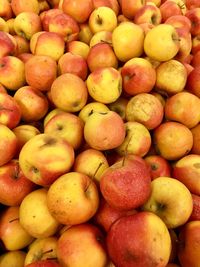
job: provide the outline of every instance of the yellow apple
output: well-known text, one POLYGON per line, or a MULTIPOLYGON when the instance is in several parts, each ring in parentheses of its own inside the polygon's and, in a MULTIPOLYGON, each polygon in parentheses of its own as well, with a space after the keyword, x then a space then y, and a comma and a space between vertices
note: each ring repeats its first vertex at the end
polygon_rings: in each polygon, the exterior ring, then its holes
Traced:
POLYGON ((84 124, 86 121, 89 117, 89 116, 95 112, 105 112, 109 111, 109 109, 105 104, 98 102, 93 102, 86 104, 81 110, 78 116, 83 120, 84 124))
POLYGON ((24 265, 26 254, 24 251, 16 250, 18 251, 10 251, 6 252, 0 256, 0 267, 24 267, 24 265))

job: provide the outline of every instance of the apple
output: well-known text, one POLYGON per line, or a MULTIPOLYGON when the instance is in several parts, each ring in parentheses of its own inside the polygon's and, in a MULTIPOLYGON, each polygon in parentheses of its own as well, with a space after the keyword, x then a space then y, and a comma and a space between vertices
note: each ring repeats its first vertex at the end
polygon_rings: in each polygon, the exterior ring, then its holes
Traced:
POLYGON ((60 0, 48 0, 48 2, 49 4, 52 9, 57 8, 58 8, 60 0))
POLYGON ((72 54, 82 56, 86 61, 87 59, 87 57, 90 49, 89 45, 86 44, 86 43, 79 41, 71 41, 66 44, 66 48, 67 52, 71 52, 72 54))
POLYGON ((73 114, 64 112, 61 113, 56 115, 48 121, 44 128, 44 133, 50 134, 55 136, 60 137, 69 143, 74 149, 78 149, 80 146, 83 140, 83 132, 84 124, 81 119, 77 116, 73 114))
POLYGON ((186 0, 186 5, 188 9, 192 9, 198 7, 200 7, 200 2, 199 4, 198 0, 186 0))
POLYGON ((163 221, 156 215, 150 212, 139 212, 135 214, 123 217, 116 221, 111 227, 108 233, 106 241, 107 241, 108 254, 112 261, 117 266, 124 266, 128 267, 137 266, 165 267, 168 262, 171 250, 171 241, 169 233, 167 228, 163 221))
POLYGON ((7 163, 14 158, 15 154, 17 150, 17 138, 15 134, 13 133, 11 129, 10 129, 6 126, 2 124, 0 124, 0 156, 1 154, 0 161, 0 166, 2 166, 7 163), (6 152, 5 154, 5 150, 6 148, 6 152))
POLYGON ((86 82, 89 94, 94 100, 100 102, 104 104, 108 104, 116 101, 120 96, 122 92, 122 79, 121 75, 119 71, 112 67, 103 67, 105 68, 100 68, 95 70, 91 73, 89 74, 87 79, 86 82), (107 91, 106 88, 110 88, 107 91))
POLYGON ((15 127, 19 124, 21 117, 21 111, 20 107, 14 98, 8 94, 6 94, 2 92, 0 92, 0 123, 4 125, 5 125, 11 129, 15 127))
POLYGON ((110 67, 117 68, 118 66, 118 60, 112 48, 109 44, 101 42, 91 47, 87 58, 87 63, 90 70, 92 72, 100 68, 110 67))
POLYGON ((191 59, 191 55, 192 43, 191 33, 187 33, 187 32, 181 29, 177 29, 178 35, 179 33, 180 42, 180 46, 179 51, 175 57, 175 59, 176 59, 183 63, 190 63, 191 59))
POLYGON ((113 10, 116 14, 117 15, 118 15, 120 7, 120 6, 117 0, 93 0, 93 4, 95 9, 102 6, 108 7, 112 9, 113 9, 113 10))
POLYGON ((150 133, 146 127, 142 124, 137 122, 132 122, 130 121, 125 123, 126 131, 126 135, 122 144, 116 148, 117 153, 122 156, 126 156, 127 154, 131 154, 136 155, 141 157, 145 156, 148 152, 150 148, 151 144, 151 137, 150 133))
POLYGON ((184 157, 183 157, 174 164, 173 169, 173 174, 172 172, 173 177, 177 179, 187 186, 191 193, 199 195, 200 193, 200 181, 199 183, 200 172, 199 168, 200 162, 200 155, 192 154, 191 154, 184 157))
POLYGON ((199 123, 200 119, 200 99, 196 96, 188 92, 181 92, 174 95, 167 99, 165 106, 165 118, 168 120, 180 122, 189 128, 193 128, 194 127, 199 123), (190 110, 190 112, 187 111, 190 110))
POLYGON ((17 50, 17 43, 15 39, 14 40, 13 36, 6 32, 1 31, 0 34, 0 58, 3 58, 4 56, 15 55, 17 50))
POLYGON ((73 166, 73 170, 76 172, 82 173, 88 176, 95 181, 98 186, 102 175, 107 168, 109 167, 108 162, 104 154, 100 151, 94 149, 88 148, 90 149, 87 149, 77 155, 73 166))
POLYGON ((48 56, 35 55, 29 59, 25 64, 25 74, 27 83, 31 86, 38 90, 42 91, 46 91, 50 90, 52 84, 55 79, 56 79, 57 75, 57 64, 55 60, 48 56))
POLYGON ((151 94, 155 96, 161 103, 164 109, 166 101, 166 99, 164 93, 162 96, 161 93, 163 92, 159 93, 155 91, 152 91, 151 94))
POLYGON ((134 210, 127 211, 123 211, 116 209, 112 207, 107 203, 103 197, 102 197, 100 201, 99 209, 98 210, 94 217, 94 222, 96 223, 103 228, 106 232, 107 233, 114 222, 116 221, 122 217, 137 213, 137 211, 133 209, 134 210))
POLYGON ((6 21, 12 18, 13 14, 10 2, 9 0, 3 0, 1 1, 0 12, 0 17, 6 20, 6 21))
POLYGON ((40 13, 40 17, 42 25, 43 30, 45 31, 49 31, 49 21, 59 14, 63 14, 63 11, 57 8, 52 8, 54 9, 50 9, 46 11, 40 13))
POLYGON ((192 61, 191 59, 191 64, 194 68, 199 67, 200 67, 200 51, 197 51, 193 56, 192 61))
POLYGON ((48 122, 56 115, 62 113, 66 113, 62 110, 57 108, 53 109, 45 116, 45 117, 43 121, 43 127, 45 127, 48 122))
POLYGON ((65 42, 73 41, 78 39, 79 30, 79 26, 75 19, 72 17, 64 13, 60 13, 62 14, 58 14, 49 19, 48 27, 48 31, 51 32, 55 32, 59 34, 64 37, 65 42))
POLYGON ((93 0, 61 0, 59 4, 60 8, 64 11, 63 12, 72 17, 79 23, 82 23, 87 21, 90 15, 94 8, 93 4, 93 0))
POLYGON ((200 219, 200 196, 195 194, 192 194, 193 204, 193 209, 191 215, 189 219, 189 221, 197 221, 195 220, 199 221, 200 219))
POLYGON ((16 250, 18 251, 8 251, 4 253, 0 256, 0 267, 13 267, 11 266, 20 267, 24 267, 24 262, 26 254, 24 251, 16 250))
POLYGON ((60 267, 60 265, 56 262, 52 260, 42 260, 40 261, 41 260, 34 262, 27 265, 24 267, 60 267))
POLYGON ((49 107, 48 101, 46 97, 43 93, 36 89, 30 86, 24 86, 19 89, 15 92, 14 97, 15 100, 18 104, 20 108, 21 112, 21 117, 23 121, 27 122, 31 122, 39 120, 44 117, 48 110, 48 105, 49 107))
POLYGON ((73 226, 68 229, 62 234, 58 240, 57 255, 58 253, 58 260, 61 266, 82 267, 89 266, 104 267, 107 262, 107 256, 104 243, 104 236, 97 227, 88 223, 77 225, 78 226, 73 226))
POLYGON ((6 249, 10 251, 14 251, 22 249, 28 246, 34 239, 22 226, 19 221, 19 207, 17 206, 9 207, 5 209, 1 215, 0 224, 0 235, 4 245, 6 249))
MULTIPOLYGON (((25 64, 28 60, 34 56, 33 54, 29 53, 21 53, 23 54, 19 54, 17 57, 25 64)), ((24 37, 19 37, 22 38, 24 37)))
POLYGON ((65 46, 64 38, 57 33, 53 32, 48 32, 44 31, 42 32, 38 32, 32 35, 30 42, 30 49, 32 53, 32 54, 37 55, 49 56, 53 58, 54 60, 58 61, 60 57, 64 54, 65 46))
POLYGON ((108 112, 95 112, 89 116, 89 117, 85 123, 84 130, 84 136, 86 141, 89 145, 90 147, 95 149, 98 150, 106 150, 115 148, 122 144, 124 140, 125 136, 125 126, 123 121, 121 117, 115 112, 111 111, 106 111, 108 112))
POLYGON ((62 109, 63 111, 70 112, 76 112, 81 110, 85 105, 87 101, 88 95, 88 91, 86 85, 82 79, 76 75, 71 73, 66 73, 59 76, 59 77, 55 79, 51 87, 51 94, 52 100, 56 107, 62 109))
POLYGON ((177 30, 179 29, 184 31, 188 33, 189 33, 191 29, 191 23, 190 19, 185 16, 181 15, 173 15, 169 17, 165 22, 167 24, 169 24, 175 27, 176 31, 177 30))
POLYGON ((58 71, 59 75, 61 75, 65 73, 70 73, 74 74, 78 76, 83 80, 86 80, 88 73, 88 69, 87 62, 82 56, 73 54, 70 52, 68 52, 61 56, 58 62, 58 71))
POLYGON ((57 257, 57 241, 58 241, 57 237, 53 236, 49 237, 43 238, 38 238, 33 241, 27 249, 27 253, 25 259, 24 266, 26 266, 29 264, 42 260, 49 260, 54 261, 57 257))
POLYGON ((112 103, 108 104, 108 106, 110 110, 115 112, 119 114, 122 119, 125 120, 125 115, 126 117, 125 113, 126 107, 128 103, 128 99, 124 97, 120 96, 117 100, 112 103))
POLYGON ((191 194, 188 188, 184 184, 177 180, 173 178, 167 177, 158 177, 151 182, 151 194, 147 201, 143 206, 142 209, 146 211, 153 212, 162 219, 168 228, 175 228, 179 226, 184 225, 188 220, 192 212, 193 208, 193 202, 191 194))
POLYGON ((185 16, 190 19, 191 23, 191 34, 194 36, 196 36, 200 34, 200 7, 196 7, 196 8, 191 9, 186 12, 185 16))
POLYGON ((183 0, 168 0, 161 4, 159 8, 161 13, 162 18, 162 22, 164 22, 169 18, 172 16, 179 15, 185 15, 187 10, 185 3, 183 0))
POLYGON ((37 14, 39 13, 39 5, 38 0, 29 0, 31 1, 23 0, 11 0, 11 4, 12 10, 15 15, 16 16, 21 13, 24 12, 33 12, 37 14))
POLYGON ((168 121, 163 123, 157 127, 154 131, 153 136, 153 142, 157 152, 163 157, 168 160, 177 160, 183 157, 189 153, 193 145, 193 137, 191 131, 184 125, 180 123, 171 121, 168 121))
POLYGON ((92 32, 95 33, 101 31, 111 31, 111 32, 116 28, 117 24, 117 17, 114 11, 110 8, 105 6, 101 6, 93 10, 93 11, 90 15, 88 23, 89 23, 89 26, 92 32))
POLYGON ((161 22, 162 17, 161 14, 160 8, 159 8, 152 2, 147 2, 146 4, 137 11, 134 17, 134 23, 138 24, 149 23, 155 25, 159 25, 161 22))
POLYGON ((90 47, 92 47, 97 44, 100 43, 106 43, 112 45, 112 32, 110 31, 101 31, 99 32, 98 32, 92 35, 94 36, 91 37, 90 44, 89 42, 90 47))
POLYGON ((57 232, 59 226, 59 222, 53 218, 49 211, 47 205, 47 189, 41 188, 43 189, 38 189, 29 193, 29 194, 25 196, 20 205, 19 210, 19 221, 22 226, 32 237, 39 238, 43 238, 47 237, 52 236, 57 232))
POLYGON ((9 34, 14 35, 16 34, 14 30, 14 18, 13 17, 7 20, 6 21, 7 27, 8 25, 8 30, 9 34))
POLYGON ((4 93, 7 94, 7 91, 4 86, 0 84, 0 93, 4 93))
POLYGON ((39 134, 29 140, 23 147, 20 152, 19 157, 19 163, 22 170, 25 176, 30 180, 39 185, 48 186, 54 182, 59 176, 69 171, 73 164, 74 160, 74 151, 71 145, 67 142, 61 138, 47 134, 39 134))
POLYGON ((120 61, 125 62, 129 60, 134 57, 138 57, 142 55, 143 51, 144 39, 144 32, 142 28, 138 25, 131 22, 125 21, 127 22, 121 22, 114 30, 112 34, 112 42, 114 51, 117 57, 120 61))
POLYGON ((200 155, 200 123, 193 128, 191 130, 193 137, 193 146, 191 152, 191 153, 200 155))
POLYGON ((0 17, 0 31, 6 32, 9 33, 9 28, 6 22, 3 18, 0 17))
POLYGON ((198 36, 194 36, 192 39, 192 51, 191 51, 193 55, 200 50, 200 35, 196 35, 198 36))
POLYGON ((24 64, 21 60, 16 57, 12 56, 6 56, 0 59, 0 83, 8 89, 11 90, 16 90, 23 86, 25 83, 26 82, 25 77, 25 69, 24 64))
POLYGON ((91 102, 87 104, 80 110, 78 117, 79 116, 85 124, 85 122, 86 122, 90 115, 91 115, 95 112, 106 112, 110 110, 105 104, 98 102, 91 102))
POLYGON ((39 3, 39 13, 43 13, 41 12, 46 11, 50 9, 50 4, 49 6, 48 0, 41 0, 37 3, 39 3))
POLYGON ((137 11, 141 9, 144 5, 145 7, 146 1, 136 0, 128 0, 130 1, 125 0, 121 0, 120 7, 121 5, 122 14, 129 19, 134 19, 135 14, 136 16, 137 11))
POLYGON ((127 121, 135 121, 143 124, 146 128, 150 130, 155 128, 159 126, 161 124, 163 117, 163 113, 164 113, 162 104, 161 103, 155 96, 149 93, 141 93, 137 95, 136 95, 129 99, 126 109, 126 117, 127 121))
POLYGON ((72 225, 81 224, 89 220, 96 212, 98 208, 99 202, 98 190, 93 180, 86 175, 81 173, 75 172, 70 172, 59 177, 50 187, 47 194, 47 205, 50 212, 55 219, 62 224, 67 225, 72 225))
POLYGON ((137 208, 144 204, 150 196, 151 188, 151 180, 150 173, 145 161, 139 156, 130 155, 130 156, 125 157, 115 163, 105 170, 101 177, 100 182, 100 189, 103 196, 110 206, 119 210, 129 210, 137 208))
POLYGON ((171 95, 171 94, 175 94, 180 92, 184 90, 187 80, 187 72, 185 67, 182 63, 177 60, 173 59, 163 62, 157 67, 156 72, 156 89, 162 91, 166 92, 171 95), (171 82, 173 79, 173 83, 171 82))
POLYGON ((0 187, 0 203, 1 203, 8 206, 16 206, 20 205, 25 196, 31 192, 35 187, 35 184, 34 184, 25 177, 20 168, 18 160, 12 160, 0 167, 0 182, 1 180, 0 187))
POLYGON ((122 79, 123 83, 123 87, 124 91, 130 95, 135 95, 141 93, 146 93, 150 92, 153 88, 155 84, 156 80, 156 72, 152 65, 147 59, 135 57, 127 61, 123 66, 121 70, 122 79))
POLYGON ((171 167, 168 161, 161 156, 157 155, 147 155, 144 159, 149 166, 150 167, 150 171, 151 179, 153 180, 159 177, 163 176, 167 177, 171 177, 171 167))
POLYGON ((30 47, 29 42, 25 37, 18 35, 13 35, 14 40, 15 39, 17 45, 16 54, 15 54, 20 60, 21 58, 19 56, 24 53, 30 53, 30 47))
POLYGON ((17 35, 19 35, 26 38, 26 39, 30 40, 33 35, 34 34, 42 30, 42 28, 40 18, 36 13, 32 12, 23 12, 19 14, 18 14, 15 19, 14 22, 14 29, 17 35))
POLYGON ((198 221, 191 221, 186 224, 182 227, 180 232, 179 235, 179 241, 178 258, 180 263, 182 267, 194 266, 198 266, 199 262, 199 257, 200 243, 199 236, 200 226, 200 222, 198 221))
POLYGON ((78 35, 78 39, 82 42, 83 42, 89 45, 91 39, 93 35, 93 34, 87 22, 79 24, 79 28, 80 30, 78 35))
POLYGON ((167 61, 173 58, 178 53, 180 45, 179 37, 178 34, 173 26, 168 24, 159 24, 149 31, 146 35, 144 41, 144 52, 145 52, 147 56, 155 60, 162 61, 167 61))
POLYGON ((189 92, 190 92, 198 97, 200 97, 200 78, 199 80, 200 74, 200 67, 195 67, 190 73, 187 79, 186 90, 187 88, 189 92))

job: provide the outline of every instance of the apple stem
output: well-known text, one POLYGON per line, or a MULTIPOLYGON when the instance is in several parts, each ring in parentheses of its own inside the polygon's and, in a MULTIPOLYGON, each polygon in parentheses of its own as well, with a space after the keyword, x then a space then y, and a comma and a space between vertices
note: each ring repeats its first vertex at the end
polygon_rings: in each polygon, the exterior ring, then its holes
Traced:
POLYGON ((53 252, 53 249, 49 249, 51 250, 48 250, 42 253, 42 255, 46 255, 45 254, 53 252))
POLYGON ((127 149, 128 151, 128 146, 132 138, 132 135, 131 135, 128 141, 125 149, 125 153, 122 161, 122 166, 124 166, 126 157, 127 157, 128 152, 127 149))
POLYGON ((15 218, 9 221, 9 223, 11 223, 15 221, 18 221, 19 219, 20 218, 15 218))
POLYGON ((100 168, 104 163, 102 162, 100 162, 92 177, 92 179, 94 179, 97 173, 100 168))

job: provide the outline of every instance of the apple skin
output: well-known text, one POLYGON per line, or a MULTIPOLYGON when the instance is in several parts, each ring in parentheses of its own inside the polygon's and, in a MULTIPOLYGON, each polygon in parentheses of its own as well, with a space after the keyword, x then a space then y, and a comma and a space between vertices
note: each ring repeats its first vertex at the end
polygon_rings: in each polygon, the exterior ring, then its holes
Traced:
POLYGON ((61 57, 58 62, 58 73, 61 75, 65 73, 70 73, 74 74, 78 76, 83 80, 86 80, 88 73, 88 69, 87 62, 83 57, 79 55, 75 55, 69 52, 68 52, 61 56, 61 57))
POLYGON ((163 91, 170 95, 178 93, 184 90, 187 80, 187 73, 186 69, 182 63, 177 60, 173 59, 170 60, 162 63, 157 67, 156 72, 156 83, 155 85, 157 90, 163 91), (171 80, 174 80, 173 84, 172 86, 171 80))
POLYGON ((103 196, 110 206, 119 210, 129 210, 134 209, 139 207, 145 203, 149 197, 151 192, 151 179, 149 171, 145 161, 140 157, 132 155, 125 157, 115 163, 105 170, 101 177, 100 184, 100 189, 103 196), (115 188, 115 190, 112 189, 115 188))
POLYGON ((192 61, 191 59, 191 64, 194 68, 199 67, 200 67, 200 51, 197 51, 193 56, 192 61))
POLYGON ((135 214, 123 217, 117 220, 111 227, 107 235, 107 244, 108 254, 111 259, 116 266, 125 267, 134 267, 138 266, 145 267, 155 267, 153 266, 165 267, 168 262, 170 254, 171 248, 171 241, 169 233, 167 228, 163 221, 159 217, 154 214, 150 212, 139 212, 135 214))
POLYGON ((170 122, 165 122, 155 129, 153 135, 153 142, 157 152, 163 157, 168 160, 177 160, 183 157, 189 153, 193 145, 193 137, 191 132, 186 126, 182 124, 177 122, 169 121, 170 122))
POLYGON ((54 218, 50 213, 47 206, 47 189, 43 188, 41 188, 31 192, 27 195, 25 196, 20 205, 19 210, 19 221, 22 226, 32 237, 37 238, 44 238, 52 236, 56 233, 60 225, 58 221, 54 219, 54 218))
POLYGON ((190 217, 188 221, 199 221, 200 219, 200 196, 195 194, 190 194, 192 195, 193 203, 193 209, 190 217))
POLYGON ((24 0, 11 0, 11 6, 12 10, 15 15, 16 16, 21 13, 24 12, 33 12, 37 14, 39 13, 39 5, 37 0, 30 0, 32 1, 24 0))
POLYGON ((52 84, 55 79, 56 79, 57 75, 57 64, 55 60, 48 56, 43 56, 35 55, 29 59, 25 64, 25 72, 26 80, 28 84, 38 90, 42 91, 46 91, 50 90, 52 84))
POLYGON ((134 17, 134 23, 138 24, 149 23, 153 25, 159 25, 161 22, 162 17, 161 16, 160 8, 157 7, 152 1, 148 2, 142 7, 137 11, 134 17))
POLYGON ((146 1, 134 0, 125 1, 127 0, 121 0, 120 4, 121 8, 121 11, 123 15, 129 19, 134 19, 134 17, 140 9, 144 6, 145 6, 146 1))
POLYGON ((48 208, 53 217, 59 222, 66 225, 74 225, 83 223, 89 220, 96 212, 98 208, 99 204, 99 199, 98 190, 94 182, 86 175, 81 173, 75 172, 70 172, 59 177, 50 187, 48 191, 47 198, 47 202, 48 208), (77 211, 79 215, 77 217, 77 211), (62 191, 62 195, 60 194, 62 191))
POLYGON ((110 110, 107 105, 104 104, 99 102, 91 102, 87 104, 81 109, 78 116, 82 119, 82 121, 85 123, 90 116, 91 115, 95 112, 106 112, 110 110))
POLYGON ((84 129, 84 138, 91 148, 93 148, 97 150, 106 150, 115 148, 122 144, 123 141, 125 137, 125 126, 123 121, 121 117, 115 112, 111 111, 106 111, 108 112, 96 112, 90 115, 85 124, 84 129))
POLYGON ((198 266, 200 259, 199 251, 200 249, 200 242, 199 238, 200 228, 200 222, 198 221, 191 221, 184 225, 181 229, 179 235, 179 241, 178 258, 180 263, 182 267, 194 266, 198 266))
POLYGON ((100 68, 95 70, 91 73, 89 74, 87 79, 86 82, 89 94, 95 101, 105 104, 109 104, 115 102, 120 96, 122 92, 122 79, 121 75, 119 71, 112 67, 103 67, 105 68, 100 68), (105 91, 105 87, 109 87, 109 91, 105 91))
POLYGON ((99 68, 110 67, 117 68, 118 66, 118 60, 112 48, 109 44, 101 42, 91 47, 87 58, 87 63, 90 70, 92 72, 98 69, 99 68))
POLYGON ((137 122, 127 122, 125 123, 126 131, 126 136, 122 144, 116 148, 117 153, 122 156, 126 156, 127 154, 131 154, 143 157, 147 154, 150 148, 151 144, 151 137, 150 133, 146 127, 142 124, 137 122))
POLYGON ((186 89, 190 92, 198 97, 200 97, 200 78, 199 80, 200 74, 200 67, 195 67, 191 72, 188 77, 187 80, 186 89))
POLYGON ((142 210, 148 211, 154 213, 161 218, 168 228, 176 228, 186 223, 191 215, 193 207, 193 202, 191 194, 188 188, 182 183, 176 179, 169 177, 158 177, 151 182, 151 194, 146 203, 143 205, 142 210))
POLYGON ((172 16, 179 15, 185 15, 187 8, 186 10, 186 6, 184 2, 185 1, 180 0, 178 1, 172 0, 168 0, 161 4, 159 8, 161 13, 162 18, 162 22, 164 22, 169 18, 172 16))
MULTIPOLYGON (((13 35, 14 38, 16 42, 17 46, 16 53, 15 55, 20 59, 22 59, 18 56, 24 53, 29 53, 30 51, 30 47, 29 42, 25 37, 18 35, 13 35)), ((22 61, 24 62, 23 59, 22 61)))
POLYGON ((131 59, 124 64, 121 70, 121 72, 123 83, 123 90, 130 95, 135 95, 141 93, 146 93, 150 92, 153 88, 155 84, 156 80, 156 72, 152 65, 148 60, 142 58, 138 58, 136 57, 132 59, 131 59))
POLYGON ((18 267, 24 267, 24 262, 26 254, 24 251, 18 250, 16 251, 9 251, 2 254, 1 253, 0 260, 0 267, 9 267, 13 266, 18 267))
POLYGON ((12 159, 13 159, 17 151, 17 138, 15 134, 13 133, 11 129, 10 129, 6 126, 2 124, 0 124, 0 152, 1 156, 0 161, 0 166, 2 166, 7 163, 12 159), (5 154, 5 150, 6 148, 6 152, 5 154))
POLYGON ((9 29, 8 25, 4 19, 0 17, 0 31, 6 32, 9 33, 9 29))
POLYGON ((58 238, 54 236, 50 236, 52 237, 40 238, 38 238, 33 241, 27 249, 27 253, 25 259, 24 266, 25 266, 34 262, 36 262, 42 260, 55 260, 57 257, 57 246, 58 238))
POLYGON ((195 8, 191 9, 186 12, 185 16, 190 19, 191 23, 191 34, 194 36, 198 36, 200 33, 200 7, 195 8))
POLYGON ((50 260, 40 260, 42 261, 37 261, 29 264, 24 267, 60 267, 60 266, 57 262, 50 260))
POLYGON ((189 20, 186 16, 180 15, 172 15, 174 16, 170 16, 165 22, 167 24, 169 24, 173 26, 177 29, 185 30, 185 32, 189 33, 191 29, 191 23, 190 18, 189 20))
POLYGON ((19 163, 22 170, 26 177, 30 180, 39 185, 48 186, 54 182, 59 176, 69 171, 73 164, 74 160, 74 151, 71 145, 67 142, 60 138, 53 136, 49 134, 39 134, 29 140, 23 147, 20 152, 19 157, 19 163))
POLYGON ((81 110, 85 105, 87 101, 88 94, 86 85, 83 80, 76 75, 71 73, 66 73, 61 75, 56 79, 54 81, 51 88, 51 92, 52 100, 56 107, 61 109, 67 112, 76 112, 81 110))
POLYGON ((30 40, 33 34, 38 32, 42 30, 42 27, 40 17, 36 13, 32 12, 23 12, 19 14, 18 14, 15 19, 14 22, 14 29, 17 35, 24 37, 28 40, 30 40))
POLYGON ((22 120, 26 122, 30 122, 37 121, 43 118, 46 114, 49 106, 48 101, 45 95, 40 91, 30 86, 24 86, 17 90, 14 96, 15 101, 17 102, 20 108, 21 112, 21 116, 22 120))
POLYGON ((69 42, 78 39, 79 29, 80 31, 79 26, 76 20, 70 16, 64 13, 60 14, 58 14, 49 19, 48 30, 50 32, 55 32, 59 34, 64 37, 65 42, 69 42))
POLYGON ((7 94, 7 91, 4 86, 0 84, 0 93, 4 93, 7 94))
POLYGON ((179 122, 183 124, 189 128, 193 128, 194 127, 199 123, 200 119, 200 99, 196 96, 188 92, 180 92, 168 98, 165 105, 165 116, 166 120, 175 121, 179 122), (187 111, 190 110, 190 112, 187 111))
POLYGON ((62 266, 81 267, 89 266, 104 267, 107 262, 107 255, 105 249, 104 240, 104 236, 97 227, 88 223, 77 225, 78 226, 73 226, 68 229, 62 234, 58 240, 57 255, 58 253, 58 261, 62 266))
POLYGON ((0 182, 1 180, 0 187, 0 203, 1 203, 8 206, 16 206, 20 205, 25 196, 31 192, 35 187, 35 184, 30 181, 25 177, 20 168, 18 160, 11 160, 6 164, 0 167, 0 182), (13 195, 15 195, 14 199, 13 195))
POLYGON ((172 59, 178 52, 180 44, 179 43, 179 38, 178 34, 173 26, 168 24, 159 24, 149 31, 146 35, 144 41, 144 51, 148 57, 149 57, 155 60, 162 61, 166 61, 172 59))
POLYGON ((20 107, 16 101, 13 97, 7 94, 3 93, 0 92, 0 123, 4 125, 5 125, 11 129, 12 129, 18 125, 20 121, 21 117, 21 112, 20 107))
POLYGON ((78 35, 78 39, 82 42, 83 42, 89 45, 91 39, 93 35, 93 34, 88 24, 87 23, 86 21, 85 23, 83 23, 79 24, 79 28, 80 30, 78 35))
POLYGON ((28 52, 29 53, 23 53, 18 55, 17 57, 25 64, 28 60, 34 56, 34 55, 28 52))
POLYGON ((120 23, 114 30, 112 34, 112 42, 114 51, 117 57, 120 61, 125 62, 129 60, 134 57, 138 57, 142 55, 143 51, 144 39, 144 32, 142 28, 138 25, 134 23, 125 21, 125 22, 120 23), (134 45, 135 49, 131 49, 134 45), (126 35, 124 35, 124 32, 126 32, 126 35), (121 36, 125 36, 122 39, 121 36))
POLYGON ((158 155, 149 155, 144 158, 147 163, 150 167, 150 171, 151 179, 153 180, 157 178, 162 176, 171 177, 171 167, 168 161, 162 157, 158 155))
POLYGON ((42 32, 38 32, 32 35, 30 42, 30 49, 33 55, 40 55, 49 56, 53 58, 54 60, 58 61, 60 57, 64 54, 65 46, 64 38, 57 33, 53 32, 49 32, 43 31, 42 32))
POLYGON ((6 32, 1 31, 0 34, 0 58, 5 57, 3 56, 15 55, 17 50, 17 44, 14 38, 13 37, 13 36, 6 32))
POLYGON ((11 90, 16 90, 23 86, 25 83, 25 69, 24 64, 21 60, 16 57, 12 56, 7 56, 0 59, 0 83, 8 89, 11 90))
POLYGON ((191 193, 195 194, 200 195, 200 171, 199 167, 200 163, 200 155, 191 154, 184 157, 177 161, 173 167, 173 171, 172 173, 173 177, 177 179, 187 186, 191 193))
POLYGON ((106 43, 112 45, 112 32, 108 31, 102 31, 98 32, 92 35, 94 36, 91 37, 90 44, 89 42, 90 47, 91 47, 99 43, 103 43, 101 42, 106 43))
POLYGON ((50 120, 56 115, 61 113, 65 113, 63 110, 56 108, 54 109, 53 109, 49 112, 48 113, 45 117, 43 123, 43 127, 45 127, 50 120))
POLYGON ((17 206, 9 207, 2 212, 4 213, 1 213, 0 226, 0 235, 4 245, 6 249, 10 251, 14 251, 22 249, 26 247, 30 244, 31 244, 34 239, 22 226, 19 221, 19 207, 17 206))
POLYGON ((84 124, 80 118, 73 114, 64 112, 53 116, 47 123, 44 128, 44 133, 51 134, 62 138, 70 144, 74 149, 78 149, 81 145, 83 141, 83 132, 84 124))
POLYGON ((98 186, 102 175, 105 170, 109 167, 108 162, 104 154, 100 151, 93 149, 89 148, 91 149, 87 149, 77 155, 74 162, 73 169, 75 172, 79 172, 84 174, 88 176, 94 181, 95 181, 98 186))
POLYGON ((137 211, 133 209, 134 210, 126 211, 121 211, 116 209, 112 207, 107 203, 103 197, 102 197, 100 201, 100 204, 98 210, 93 219, 94 219, 94 222, 98 224, 100 226, 107 232, 108 232, 113 223, 122 217, 133 214, 137 213, 137 211))
POLYGON ((161 123, 163 119, 164 113, 164 109, 160 101, 153 95, 149 93, 139 93, 141 94, 136 95, 129 99, 128 103, 126 107, 126 120, 129 121, 134 121, 138 122, 142 124, 148 129, 150 130, 155 128, 159 126, 161 123))
POLYGON ((2 0, 1 2, 0 13, 0 17, 1 17, 7 21, 8 20, 12 18, 13 14, 11 6, 10 1, 6 0, 2 0))
POLYGON ((87 59, 87 57, 90 49, 89 45, 86 44, 86 43, 79 41, 70 41, 72 42, 67 42, 66 44, 66 48, 67 52, 71 52, 72 54, 82 56, 86 61, 87 59))
POLYGON ((193 146, 191 152, 191 153, 200 155, 200 123, 195 127, 191 129, 191 130, 193 137, 193 146))
POLYGON ((59 14, 63 14, 63 11, 57 8, 52 8, 54 9, 50 9, 41 13, 40 12, 40 17, 42 25, 43 30, 45 31, 49 31, 49 21, 59 14))

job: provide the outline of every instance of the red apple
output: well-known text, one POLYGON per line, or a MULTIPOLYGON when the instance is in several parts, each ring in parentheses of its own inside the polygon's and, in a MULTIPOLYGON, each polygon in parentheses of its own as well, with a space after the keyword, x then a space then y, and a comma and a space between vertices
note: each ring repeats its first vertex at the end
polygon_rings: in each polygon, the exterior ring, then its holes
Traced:
POLYGON ((36 261, 31 263, 27 265, 24 266, 26 267, 60 267, 60 265, 56 262, 53 260, 39 260, 41 261, 36 261))
POLYGON ((200 219, 200 196, 195 194, 192 194, 193 204, 193 210, 191 215, 189 219, 191 221, 195 221, 195 220, 199 221, 200 219))
POLYGON ((63 14, 63 11, 59 9, 55 8, 54 9, 50 9, 47 11, 42 12, 40 15, 42 26, 43 30, 45 31, 49 31, 49 21, 53 19, 53 18, 59 14, 63 14))
POLYGON ((13 15, 11 5, 9 0, 1 0, 0 13, 0 17, 1 17, 7 21, 7 20, 11 19, 13 15))
POLYGON ((186 12, 185 16, 190 19, 191 23, 191 34, 194 36, 196 36, 200 34, 200 7, 195 8, 191 9, 186 12))
POLYGON ((181 0, 177 1, 172 0, 168 0, 161 4, 161 6, 159 7, 161 14, 162 18, 162 22, 164 22, 169 18, 172 16, 177 15, 185 15, 186 11, 186 7, 184 1, 181 0))
POLYGON ((200 97, 200 67, 195 67, 191 72, 188 77, 187 80, 187 82, 186 87, 188 91, 192 93, 198 97, 200 97))
POLYGON ((122 12, 122 14, 126 17, 130 19, 133 19, 138 10, 144 6, 145 6, 146 1, 136 0, 132 0, 126 1, 128 0, 121 0, 120 3, 121 8, 122 12))
POLYGON ((14 40, 13 36, 8 33, 1 31, 0 32, 0 58, 5 57, 3 56, 15 55, 17 50, 17 43, 15 39, 14 40))
POLYGON ((193 137, 193 146, 191 151, 192 153, 200 155, 200 123, 195 127, 191 129, 191 130, 193 137))

